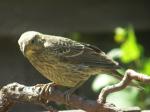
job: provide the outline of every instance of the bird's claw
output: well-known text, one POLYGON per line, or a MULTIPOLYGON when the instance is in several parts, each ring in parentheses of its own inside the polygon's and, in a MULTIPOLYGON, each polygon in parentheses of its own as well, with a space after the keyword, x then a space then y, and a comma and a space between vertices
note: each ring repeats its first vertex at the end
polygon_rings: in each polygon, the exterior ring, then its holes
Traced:
POLYGON ((41 84, 37 84, 36 87, 40 87, 40 94, 41 94, 39 98, 39 100, 41 100, 44 104, 47 104, 48 102, 46 98, 45 100, 45 96, 48 96, 50 92, 49 90, 50 88, 55 86, 56 84, 52 82, 53 83, 41 84), (42 100, 43 100, 44 101, 42 101, 42 100))
POLYGON ((74 91, 74 89, 70 89, 66 91, 65 90, 64 96, 67 104, 69 104, 70 99, 74 91))
POLYGON ((52 82, 52 83, 43 84, 45 85, 42 87, 41 93, 44 94, 48 95, 49 91, 50 86, 51 87, 54 87, 56 84, 52 82))

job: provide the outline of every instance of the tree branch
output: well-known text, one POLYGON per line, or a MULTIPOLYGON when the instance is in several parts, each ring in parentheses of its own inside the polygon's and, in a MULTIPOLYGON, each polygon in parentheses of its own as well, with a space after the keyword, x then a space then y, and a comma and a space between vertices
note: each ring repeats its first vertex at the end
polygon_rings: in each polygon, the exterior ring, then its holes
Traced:
POLYGON ((150 77, 146 75, 139 73, 135 72, 134 70, 128 69, 128 71, 127 69, 123 78, 119 83, 109 86, 108 86, 104 88, 103 88, 99 96, 98 101, 100 103, 104 103, 106 102, 106 98, 108 95, 108 94, 119 91, 123 89, 128 86, 131 82, 132 80, 136 80, 144 83, 150 83, 150 77))
POLYGON ((102 90, 97 101, 90 100, 86 100, 76 95, 72 95, 69 101, 70 102, 66 102, 64 95, 65 94, 52 86, 49 87, 49 84, 40 84, 33 86, 27 86, 16 83, 12 83, 5 86, 0 90, 0 112, 6 112, 14 106, 17 102, 28 103, 36 104, 44 106, 47 109, 52 112, 57 112, 57 110, 51 107, 50 107, 46 105, 50 102, 53 102, 65 104, 75 108, 81 109, 88 112, 140 112, 140 110, 139 108, 135 108, 133 107, 129 109, 122 109, 118 108, 114 105, 109 103, 106 103, 106 99, 107 95, 113 92, 119 91, 123 89, 130 84, 131 80, 134 79, 145 83, 149 83, 150 81, 150 77, 147 76, 136 72, 132 70, 127 70, 125 74, 123 79, 119 83, 112 86, 108 86, 103 89, 102 90), (48 86, 48 91, 45 91, 45 87, 46 89, 48 86))

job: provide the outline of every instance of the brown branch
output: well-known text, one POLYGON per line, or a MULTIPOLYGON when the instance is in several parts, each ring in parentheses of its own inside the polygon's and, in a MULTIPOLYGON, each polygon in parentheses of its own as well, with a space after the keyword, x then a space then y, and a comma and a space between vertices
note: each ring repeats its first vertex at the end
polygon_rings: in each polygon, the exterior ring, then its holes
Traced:
POLYGON ((144 83, 150 83, 150 77, 146 75, 139 73, 135 72, 134 70, 128 69, 125 73, 125 74, 122 80, 118 83, 114 85, 108 86, 102 89, 102 90, 99 96, 98 101, 100 103, 105 103, 106 101, 106 97, 107 99, 108 94, 119 91, 123 89, 128 86, 131 82, 132 80, 136 80, 144 83))
POLYGON ((125 75, 122 81, 119 83, 113 86, 109 86, 103 89, 100 94, 99 97, 98 101, 88 100, 86 100, 81 97, 74 95, 72 95, 69 101, 70 102, 66 102, 64 95, 65 94, 52 86, 48 88, 48 91, 44 91, 46 86, 49 86, 46 84, 40 84, 33 86, 27 86, 16 83, 12 83, 5 86, 0 90, 0 112, 5 112, 7 111, 18 102, 29 103, 37 104, 41 105, 45 107, 52 112, 57 111, 56 109, 50 108, 47 105, 47 103, 52 102, 60 103, 65 104, 78 109, 81 109, 88 112, 140 112, 140 109, 138 108, 133 108, 133 107, 129 109, 120 109, 115 106, 114 105, 109 103, 105 103, 107 95, 110 93, 118 91, 126 87, 130 82, 133 79, 141 81, 145 83, 150 82, 150 77, 143 75, 132 70, 127 70, 125 75))
MULTIPOLYGON (((45 84, 42 84, 28 87, 17 83, 12 83, 5 86, 1 89, 0 98, 0 112, 5 112, 11 108, 14 104, 18 102, 29 103, 38 104, 46 107, 46 104, 49 102, 58 102, 63 104, 70 105, 72 107, 82 109, 89 112, 99 112, 97 111, 111 112, 109 111, 114 112, 118 111, 121 109, 117 109, 115 106, 108 104, 99 105, 97 102, 90 100, 85 100, 82 98, 78 96, 74 95, 70 98, 69 104, 66 101, 64 97, 64 94, 58 90, 57 90, 52 87, 49 88, 49 91, 47 95, 47 93, 43 93, 43 89, 45 86, 45 84)), ((55 110, 50 108, 51 111, 55 111, 55 110)))

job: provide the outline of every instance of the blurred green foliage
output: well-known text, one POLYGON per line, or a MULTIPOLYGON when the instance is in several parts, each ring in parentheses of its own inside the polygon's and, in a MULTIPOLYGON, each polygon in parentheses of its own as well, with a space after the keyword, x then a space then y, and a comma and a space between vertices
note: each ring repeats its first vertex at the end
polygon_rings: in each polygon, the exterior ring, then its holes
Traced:
MULTIPOLYGON (((118 59, 122 64, 126 65, 126 68, 130 68, 148 75, 150 75, 150 58, 145 56, 144 53, 144 49, 142 45, 138 43, 137 38, 135 34, 135 32, 132 26, 130 24, 128 27, 122 28, 124 27, 119 27, 115 29, 115 32, 114 39, 117 44, 119 44, 119 48, 115 48, 111 50, 108 54, 111 57, 115 59, 118 59)), ((131 87, 113 94, 109 95, 108 100, 110 102, 111 102, 120 107, 126 107, 135 105, 143 108, 147 108, 150 107, 150 103, 148 100, 150 97, 149 92, 150 94, 150 86, 148 85, 143 85, 141 84, 145 89, 142 91, 136 88, 131 87)), ((95 79, 92 85, 93 90, 96 92, 100 91, 101 88, 109 84, 110 84, 114 83, 114 79, 112 77, 104 78, 104 76, 102 75, 98 75, 95 79)))
POLYGON ((80 41, 81 37, 81 34, 78 32, 73 32, 75 33, 71 33, 69 37, 74 40, 79 41, 80 41))
POLYGON ((150 58, 148 58, 144 60, 142 69, 141 70, 142 72, 148 75, 150 75, 150 58))
POLYGON ((122 53, 121 57, 120 58, 123 63, 128 63, 136 60, 140 58, 142 50, 142 47, 137 43, 135 34, 133 29, 130 25, 128 28, 116 28, 115 38, 116 42, 122 43, 121 44, 120 49, 122 53))

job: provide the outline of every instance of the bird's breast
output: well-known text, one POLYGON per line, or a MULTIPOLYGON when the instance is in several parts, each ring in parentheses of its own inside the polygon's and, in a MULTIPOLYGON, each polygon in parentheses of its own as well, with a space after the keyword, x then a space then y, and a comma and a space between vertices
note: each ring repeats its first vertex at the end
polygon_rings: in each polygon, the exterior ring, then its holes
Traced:
POLYGON ((33 55, 31 59, 31 56, 30 58, 28 57, 29 60, 34 67, 44 76, 48 79, 56 83, 57 84, 65 86, 72 87, 76 86, 81 80, 87 80, 88 77, 89 79, 89 76, 88 75, 81 72, 75 69, 77 67, 75 66, 74 65, 60 62, 56 57, 48 55, 49 56, 41 55, 33 55))

